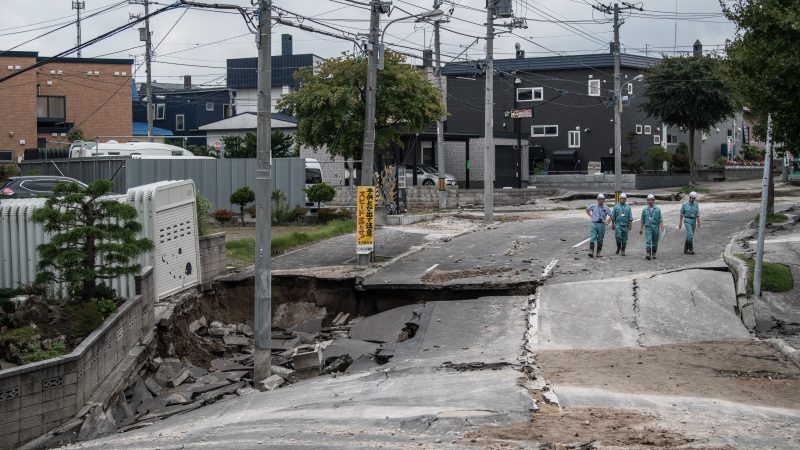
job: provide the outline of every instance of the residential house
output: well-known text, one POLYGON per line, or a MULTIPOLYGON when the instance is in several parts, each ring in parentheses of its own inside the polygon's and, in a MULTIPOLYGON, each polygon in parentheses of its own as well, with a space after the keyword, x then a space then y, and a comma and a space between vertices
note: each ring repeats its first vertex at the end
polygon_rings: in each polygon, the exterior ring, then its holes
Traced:
MULTIPOLYGON (((233 104, 233 93, 227 88, 200 88, 191 86, 191 78, 186 76, 183 84, 167 84, 154 82, 152 88, 153 106, 152 110, 153 118, 154 134, 181 136, 197 136, 186 138, 188 144, 201 145, 205 144, 205 131, 200 130, 201 126, 221 120, 235 115, 235 108, 233 104), (156 134, 156 128, 167 132, 160 131, 156 134)), ((138 88, 138 95, 133 102, 134 135, 146 135, 147 122, 146 103, 146 84, 142 83, 138 88)))
POLYGON ((67 133, 74 128, 80 128, 87 139, 92 139, 98 136, 126 136, 131 134, 132 59, 76 58, 63 57, 52 59, 38 55, 38 52, 8 51, 0 53, 0 75, 6 76, 37 63, 47 62, 38 68, 24 72, 14 78, 0 83, 0 122, 3 128, 0 132, 0 152, 9 160, 19 161, 25 157, 26 149, 30 158, 38 157, 38 148, 62 148, 68 146, 67 133))
MULTIPOLYGON (((271 112, 278 112, 276 106, 283 96, 298 89, 300 84, 294 79, 294 74, 299 68, 311 67, 322 61, 321 57, 311 54, 293 54, 292 38, 291 34, 281 34, 282 54, 271 57, 272 73, 271 112)), ((258 60, 255 56, 250 58, 227 59, 227 87, 235 91, 235 104, 237 112, 257 112, 257 74, 258 60)))
MULTIPOLYGON (((222 147, 222 137, 227 136, 242 136, 249 132, 256 133, 257 129, 257 114, 254 112, 245 112, 234 116, 215 122, 200 126, 199 131, 205 133, 205 145, 213 147, 218 143, 222 147)), ((280 130, 288 134, 294 134, 296 130, 297 122, 295 118, 281 113, 272 113, 271 122, 271 128, 280 130)))

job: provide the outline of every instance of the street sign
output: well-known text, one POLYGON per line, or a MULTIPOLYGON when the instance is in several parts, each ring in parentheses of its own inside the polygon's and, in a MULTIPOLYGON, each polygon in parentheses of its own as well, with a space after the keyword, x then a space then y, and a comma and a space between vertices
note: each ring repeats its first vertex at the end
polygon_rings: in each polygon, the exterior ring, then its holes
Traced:
POLYGON ((374 220, 375 198, 375 186, 358 186, 357 195, 357 254, 371 254, 374 249, 374 233, 375 227, 374 220))
POLYGON ((220 141, 216 141, 213 143, 213 147, 216 151, 220 151, 221 149, 221 143, 220 141))
POLYGON ((511 110, 511 112, 510 117, 514 119, 521 118, 532 118, 533 116, 533 109, 531 108, 526 108, 524 109, 515 109, 511 110))

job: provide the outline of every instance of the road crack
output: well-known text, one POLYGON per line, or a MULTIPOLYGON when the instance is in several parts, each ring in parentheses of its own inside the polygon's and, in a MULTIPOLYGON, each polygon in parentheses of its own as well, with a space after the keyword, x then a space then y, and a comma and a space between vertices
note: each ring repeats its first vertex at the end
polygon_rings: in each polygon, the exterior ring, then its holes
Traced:
POLYGON ((632 326, 636 329, 637 335, 637 343, 640 347, 644 347, 644 338, 645 334, 640 327, 639 320, 641 313, 638 294, 639 288, 638 280, 634 279, 632 283, 633 285, 633 309, 632 326))

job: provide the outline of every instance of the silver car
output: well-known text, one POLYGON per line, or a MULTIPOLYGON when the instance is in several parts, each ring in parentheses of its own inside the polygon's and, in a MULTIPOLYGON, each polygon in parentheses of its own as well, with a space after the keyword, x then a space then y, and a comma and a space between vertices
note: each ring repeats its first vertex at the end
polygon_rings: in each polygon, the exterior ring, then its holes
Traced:
MULTIPOLYGON (((417 167, 417 185, 434 186, 438 183, 438 170, 431 166, 423 164, 419 164, 417 167)), ((406 166, 406 184, 409 186, 413 185, 413 166, 406 166)), ((445 181, 446 185, 457 185, 456 179, 453 175, 445 174, 445 181)))

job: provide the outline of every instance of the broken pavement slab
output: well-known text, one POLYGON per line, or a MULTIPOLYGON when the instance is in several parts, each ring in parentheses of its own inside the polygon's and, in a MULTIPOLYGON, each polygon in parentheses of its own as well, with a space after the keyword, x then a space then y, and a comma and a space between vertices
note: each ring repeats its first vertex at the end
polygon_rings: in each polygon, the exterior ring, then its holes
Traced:
POLYGON ((246 347, 252 345, 252 340, 244 336, 232 335, 223 335, 223 341, 226 346, 241 347, 246 347))
POLYGON ((286 380, 282 377, 278 375, 273 375, 258 383, 258 387, 263 391, 270 391, 274 390, 278 388, 285 383, 286 380))
POLYGON ((367 317, 365 317, 352 325, 350 332, 351 339, 378 343, 397 342, 401 332, 407 322, 411 321, 415 318, 414 311, 422 305, 413 304, 396 308, 367 317))
POLYGON ((366 354, 374 354, 382 345, 371 342, 363 341, 355 339, 349 339, 337 338, 323 349, 323 353, 324 359, 346 355, 349 355, 354 361, 366 354))

